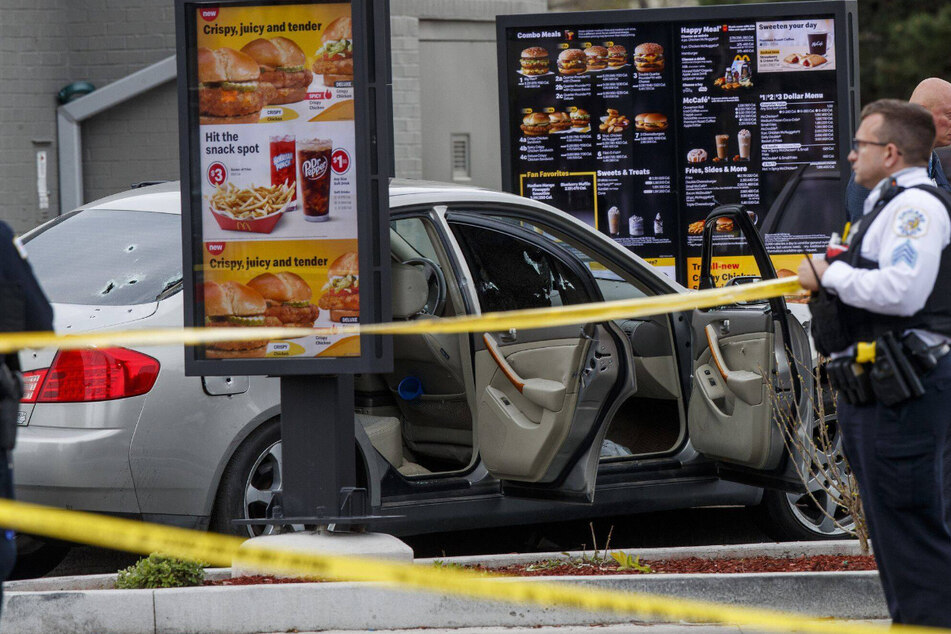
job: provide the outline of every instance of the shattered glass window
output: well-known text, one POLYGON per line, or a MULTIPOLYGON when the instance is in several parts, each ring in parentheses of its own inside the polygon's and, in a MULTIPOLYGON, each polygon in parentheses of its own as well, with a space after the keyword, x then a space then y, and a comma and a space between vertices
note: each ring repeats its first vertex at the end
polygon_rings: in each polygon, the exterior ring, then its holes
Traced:
POLYGON ((453 224, 453 230, 461 246, 471 271, 483 311, 496 311, 569 305, 595 301, 585 290, 583 283, 564 263, 546 251, 528 242, 493 230, 465 225, 453 224))
POLYGON ((96 305, 132 305, 153 302, 165 292, 175 287, 182 279, 181 226, 179 215, 141 211, 119 211, 90 209, 76 213, 35 236, 25 244, 30 264, 48 297, 54 303, 96 305))

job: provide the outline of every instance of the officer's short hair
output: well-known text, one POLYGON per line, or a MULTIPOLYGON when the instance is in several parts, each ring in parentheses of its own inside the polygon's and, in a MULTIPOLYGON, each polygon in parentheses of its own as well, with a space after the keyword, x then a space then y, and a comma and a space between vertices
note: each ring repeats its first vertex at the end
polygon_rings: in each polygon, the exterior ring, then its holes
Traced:
POLYGON ((878 132, 878 141, 895 145, 903 156, 907 165, 923 165, 929 163, 936 133, 933 118, 930 112, 922 106, 895 99, 881 99, 868 104, 860 111, 862 119, 874 114, 882 115, 883 120, 878 132))

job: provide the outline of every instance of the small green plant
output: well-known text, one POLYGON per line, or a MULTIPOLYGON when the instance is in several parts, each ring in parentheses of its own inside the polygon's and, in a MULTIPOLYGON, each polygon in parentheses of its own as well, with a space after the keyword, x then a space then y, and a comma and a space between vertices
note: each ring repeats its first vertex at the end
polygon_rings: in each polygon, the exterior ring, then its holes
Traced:
POLYGON ((466 569, 467 567, 457 562, 452 562, 440 560, 436 560, 432 562, 433 567, 438 568, 460 570, 466 569))
POLYGON ((617 561, 619 570, 636 570, 642 573, 647 574, 652 573, 653 571, 650 565, 645 563, 640 562, 639 556, 633 556, 630 554, 622 552, 614 552, 610 554, 616 562, 617 561))
POLYGON ((154 553, 147 558, 140 559, 137 563, 118 572, 116 583, 116 589, 135 589, 185 587, 201 585, 204 579, 203 563, 182 560, 154 553))

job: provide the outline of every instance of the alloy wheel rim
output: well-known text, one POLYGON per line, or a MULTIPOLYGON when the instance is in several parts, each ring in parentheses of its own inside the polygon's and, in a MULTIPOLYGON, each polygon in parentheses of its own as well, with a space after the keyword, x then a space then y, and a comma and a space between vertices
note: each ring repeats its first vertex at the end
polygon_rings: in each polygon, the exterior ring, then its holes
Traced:
MULTIPOLYGON (((848 536, 854 525, 854 520, 848 510, 838 502, 842 495, 826 491, 828 477, 823 474, 834 473, 840 481, 848 478, 848 468, 843 453, 841 436, 835 415, 828 415, 825 420, 832 446, 828 452, 817 451, 815 457, 821 464, 810 463, 809 468, 809 479, 806 485, 808 493, 785 493, 785 499, 795 519, 810 531, 827 536, 848 536)), ((818 434, 818 430, 814 430, 814 435, 818 434)))

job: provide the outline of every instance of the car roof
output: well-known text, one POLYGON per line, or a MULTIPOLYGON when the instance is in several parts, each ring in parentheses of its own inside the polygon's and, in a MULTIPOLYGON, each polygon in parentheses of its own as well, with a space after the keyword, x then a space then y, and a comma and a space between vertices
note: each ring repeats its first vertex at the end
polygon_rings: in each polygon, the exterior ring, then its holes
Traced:
MULTIPOLYGON (((392 179, 390 183, 390 203, 392 207, 400 207, 447 202, 498 203, 517 204, 534 207, 560 214, 564 213, 548 205, 512 194, 472 186, 421 180, 392 179)), ((138 211, 150 211, 177 214, 181 214, 180 189, 178 180, 128 190, 84 204, 81 208, 87 208, 138 211)))

